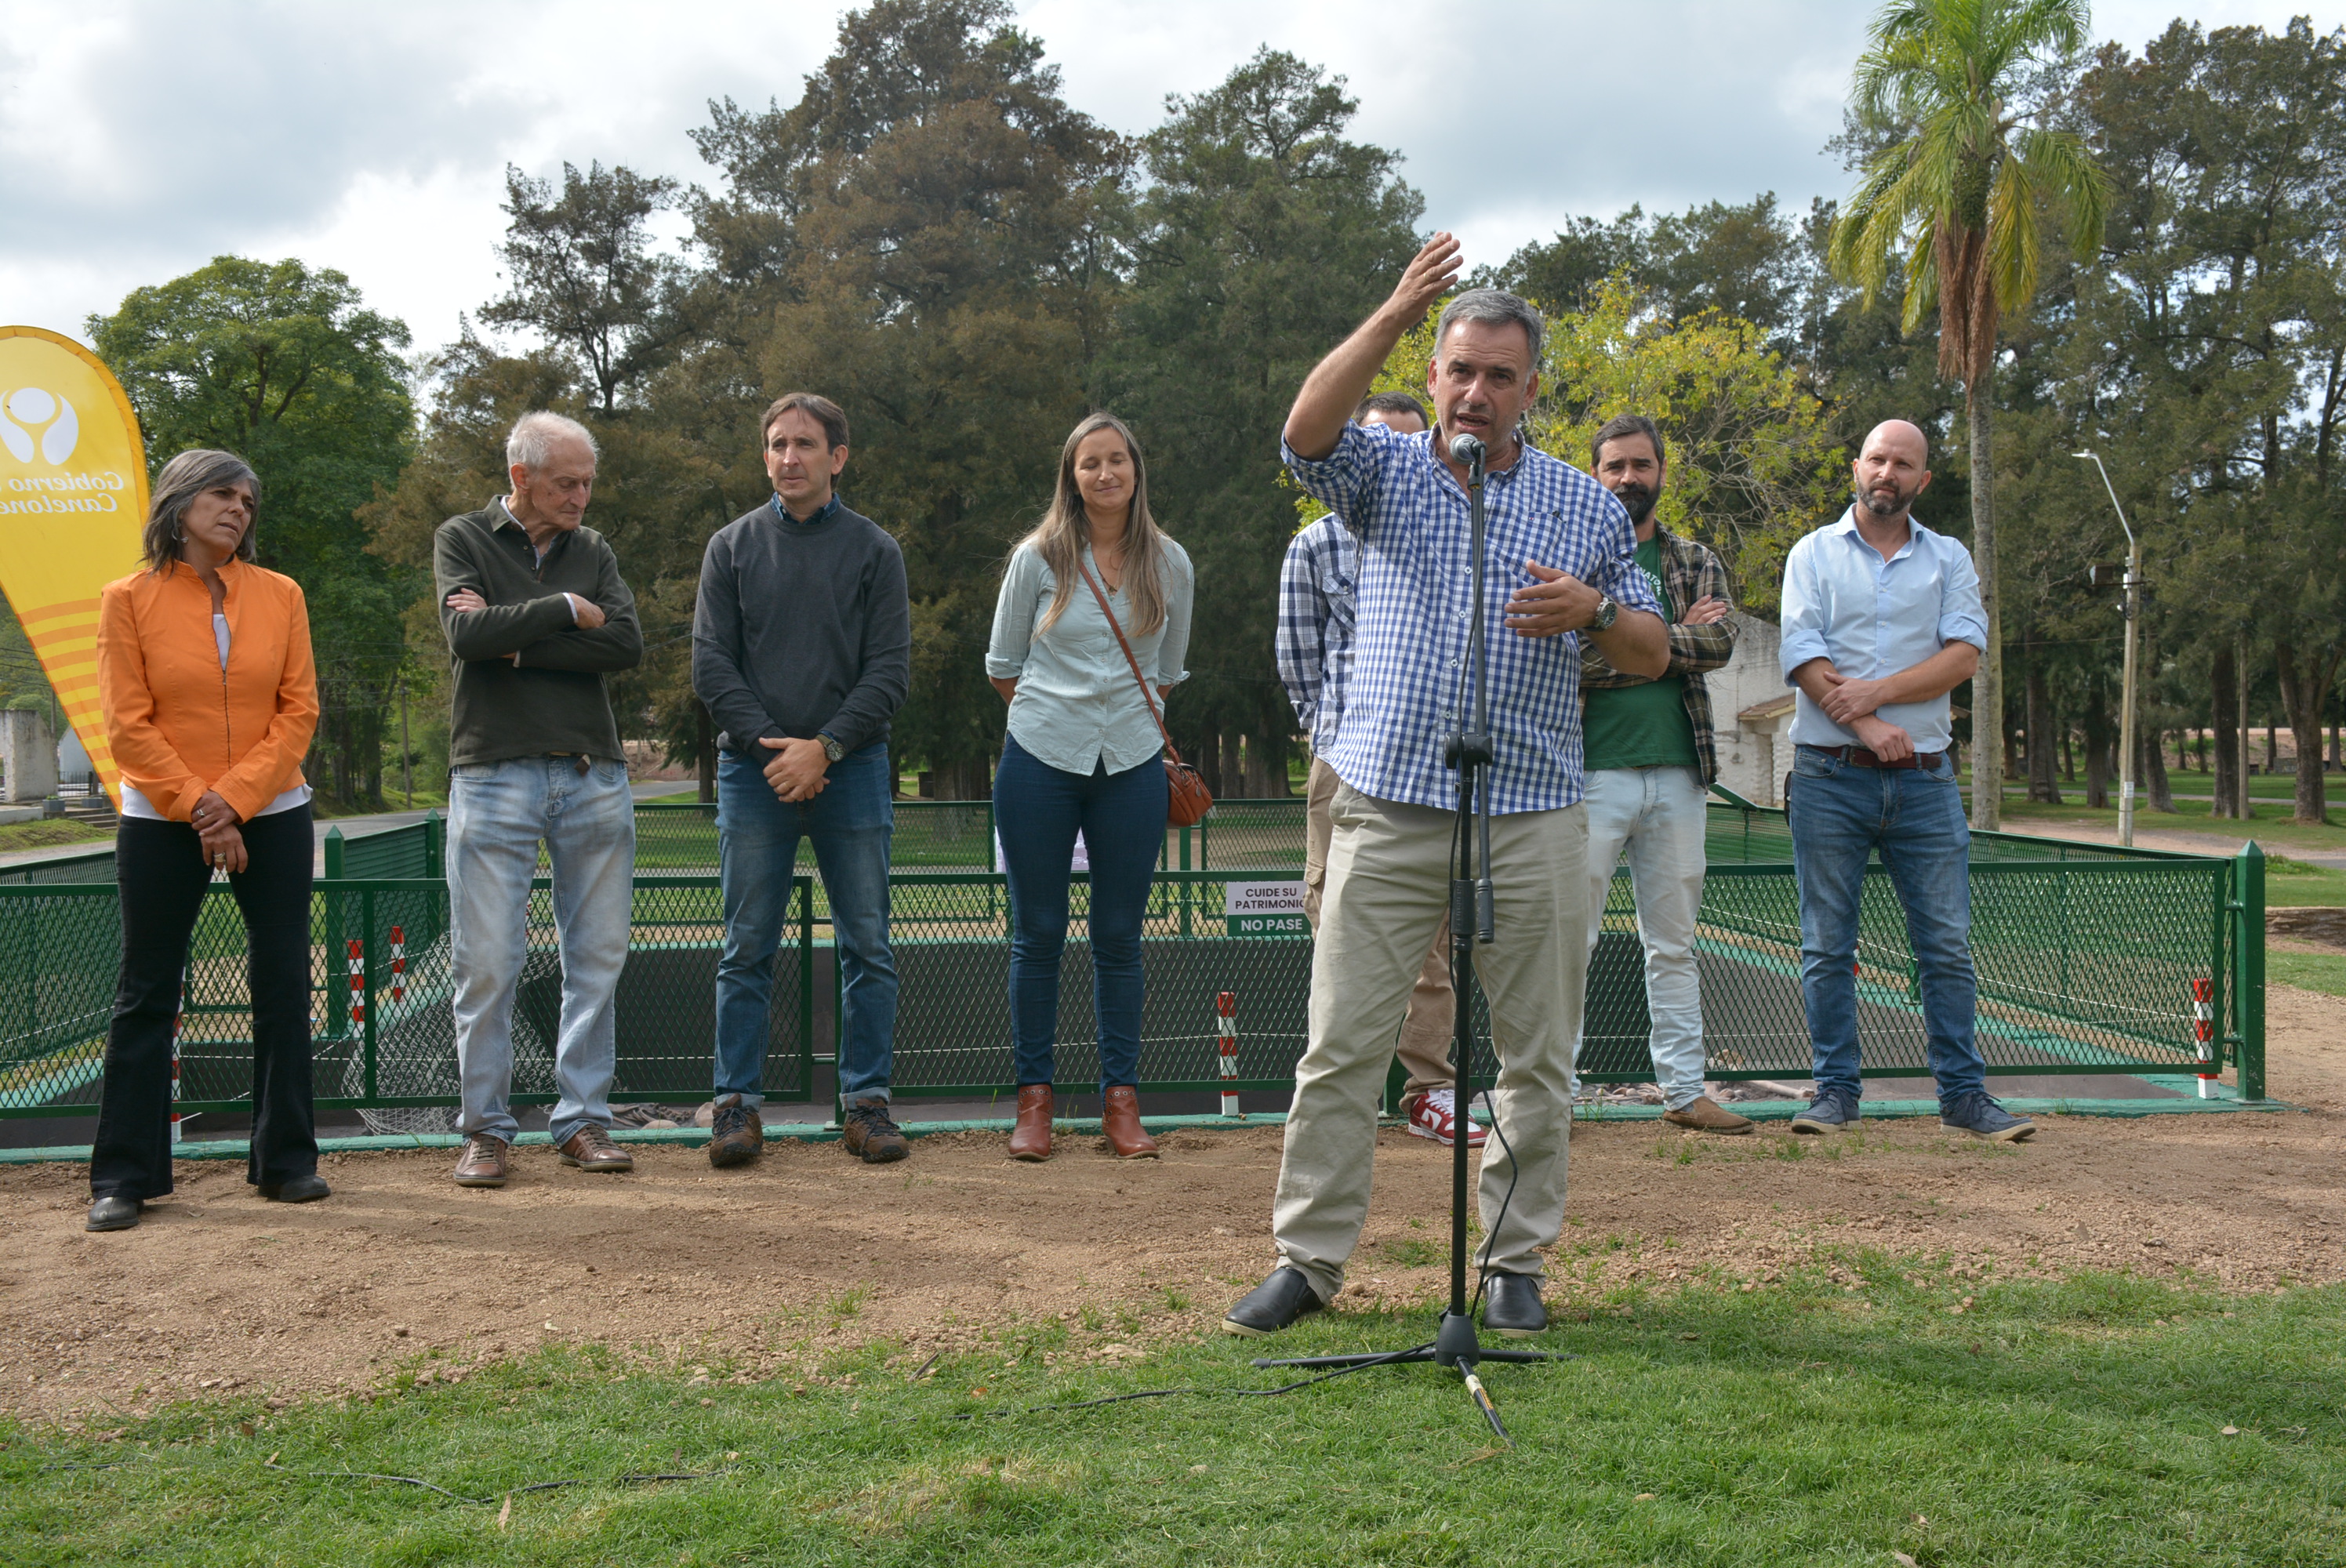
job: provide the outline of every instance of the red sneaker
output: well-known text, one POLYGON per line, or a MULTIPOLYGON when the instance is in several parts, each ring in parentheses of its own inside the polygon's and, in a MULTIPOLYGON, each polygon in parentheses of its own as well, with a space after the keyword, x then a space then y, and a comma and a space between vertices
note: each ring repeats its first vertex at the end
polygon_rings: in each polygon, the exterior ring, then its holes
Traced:
MULTIPOLYGON (((1444 1146, 1452 1146, 1455 1140, 1455 1090, 1442 1088, 1405 1096, 1402 1104, 1408 1134, 1437 1142, 1444 1146)), ((1487 1129, 1469 1120, 1468 1147, 1480 1149, 1487 1139, 1487 1129)))

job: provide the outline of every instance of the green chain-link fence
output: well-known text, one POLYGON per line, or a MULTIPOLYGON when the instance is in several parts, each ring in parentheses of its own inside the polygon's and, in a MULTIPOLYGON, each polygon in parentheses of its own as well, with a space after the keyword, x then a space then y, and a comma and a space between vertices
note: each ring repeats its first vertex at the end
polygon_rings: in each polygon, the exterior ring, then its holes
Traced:
MULTIPOLYGON (((1972 880, 1980 1045, 1992 1074, 2202 1072, 2195 987, 2204 992, 2217 1061, 2237 1064, 2244 1098, 2262 1096, 2262 859, 2183 857, 1985 833, 1975 836, 1972 880)), ((1296 881, 1303 858, 1301 801, 1224 802, 1187 840, 1170 833, 1145 934, 1142 1085, 1151 1091, 1285 1090, 1305 1043, 1311 943, 1294 917, 1234 914, 1233 886, 1296 881), (1236 998, 1238 1078, 1222 1078, 1216 999, 1236 998)), ((331 834, 314 911, 318 1103, 365 1109, 381 1125, 455 1103, 442 825, 426 822, 343 842, 331 834)), ((1013 1089, 1007 1000, 1009 920, 1004 878, 990 871, 913 868, 986 862, 992 823, 985 803, 900 803, 892 930, 902 984, 892 1086, 903 1097, 982 1097, 1013 1089)), ((95 1103, 119 949, 117 891, 110 880, 0 882, 0 1116, 87 1115, 95 1103)), ((640 809, 631 951, 618 997, 618 1099, 689 1101, 708 1093, 722 917, 710 809, 689 804, 640 809)), ((1810 1058, 1800 993, 1798 903, 1781 812, 1726 800, 1712 806, 1698 945, 1710 1077, 1805 1077, 1810 1058)), ((183 1110, 237 1111, 250 1089, 250 1035, 241 920, 223 883, 206 901, 191 952, 181 1047, 183 1110)), ((835 1048, 839 1012, 827 900, 803 865, 777 967, 765 1092, 775 1100, 809 1099, 835 1048)), ((1858 983, 1864 1071, 1876 1077, 1927 1073, 1915 970, 1897 902, 1878 866, 1865 886, 1858 983)), ((1582 1074, 1594 1083, 1650 1081, 1645 991, 1631 887, 1625 869, 1615 873, 1590 973, 1582 1074)), ((540 881, 515 1021, 516 1102, 549 1103, 561 972, 547 892, 540 881)), ((1096 1081, 1085 880, 1078 876, 1063 972, 1056 1077, 1076 1091, 1096 1081)), ((1473 1066, 1486 1080, 1492 1069, 1486 1032, 1473 1066)))

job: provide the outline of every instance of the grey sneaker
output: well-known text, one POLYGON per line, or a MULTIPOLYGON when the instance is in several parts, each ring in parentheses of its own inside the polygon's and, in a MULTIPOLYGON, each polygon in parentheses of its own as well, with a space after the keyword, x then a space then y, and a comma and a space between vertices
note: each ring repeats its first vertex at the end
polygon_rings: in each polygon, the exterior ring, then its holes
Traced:
POLYGON ((1790 1123, 1792 1133, 1818 1135, 1844 1131, 1861 1125, 1862 1120, 1858 1098, 1842 1090, 1826 1089, 1819 1092, 1807 1109, 1796 1115, 1790 1123))
POLYGON ((1964 1131, 1978 1138, 2002 1142, 2017 1142, 2030 1137, 2035 1130, 2034 1121, 2007 1113, 1995 1099, 1984 1091, 1974 1091, 1942 1107, 1941 1126, 1949 1129, 1964 1131))

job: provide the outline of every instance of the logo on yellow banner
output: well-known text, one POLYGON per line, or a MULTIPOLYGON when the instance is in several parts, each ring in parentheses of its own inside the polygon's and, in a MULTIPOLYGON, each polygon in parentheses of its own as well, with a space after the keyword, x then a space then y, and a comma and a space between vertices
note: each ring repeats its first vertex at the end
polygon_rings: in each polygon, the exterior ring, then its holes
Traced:
POLYGON ((118 780, 100 711, 96 661, 98 596, 102 585, 136 569, 148 501, 143 445, 136 417, 121 388, 101 361, 70 339, 34 327, 0 325, 0 582, 71 725, 109 793, 118 800, 118 780))

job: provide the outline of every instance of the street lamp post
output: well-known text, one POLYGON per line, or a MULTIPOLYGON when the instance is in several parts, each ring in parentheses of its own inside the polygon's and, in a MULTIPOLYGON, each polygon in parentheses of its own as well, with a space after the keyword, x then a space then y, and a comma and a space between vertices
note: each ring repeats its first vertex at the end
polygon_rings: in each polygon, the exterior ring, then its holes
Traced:
POLYGON ((2092 461, 2100 473, 2129 545, 2123 585, 2125 631, 2121 737, 2121 792, 2119 827, 2121 845, 2133 846, 2136 787, 2136 743, 2140 570, 2138 545, 2100 458, 2093 450, 2074 453, 2076 458, 2092 461))

